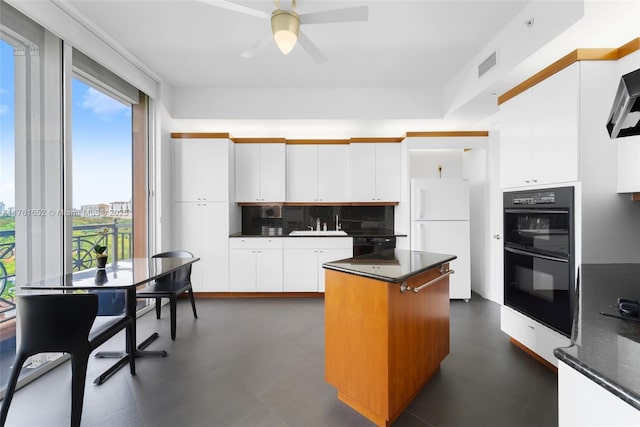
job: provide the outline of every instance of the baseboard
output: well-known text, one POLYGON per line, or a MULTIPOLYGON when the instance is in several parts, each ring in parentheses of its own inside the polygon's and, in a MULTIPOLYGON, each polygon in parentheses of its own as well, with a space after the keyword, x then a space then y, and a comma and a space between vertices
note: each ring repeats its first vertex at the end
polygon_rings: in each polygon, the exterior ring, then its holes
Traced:
MULTIPOLYGON (((325 293, 319 292, 194 292, 194 297, 204 299, 211 298, 323 298, 325 293)), ((181 294, 182 298, 187 297, 187 294, 181 294)))
POLYGON ((519 348, 533 358, 550 370, 556 374, 558 373, 557 367, 552 364, 548 361, 515 339, 510 336, 510 342, 514 345, 519 348))

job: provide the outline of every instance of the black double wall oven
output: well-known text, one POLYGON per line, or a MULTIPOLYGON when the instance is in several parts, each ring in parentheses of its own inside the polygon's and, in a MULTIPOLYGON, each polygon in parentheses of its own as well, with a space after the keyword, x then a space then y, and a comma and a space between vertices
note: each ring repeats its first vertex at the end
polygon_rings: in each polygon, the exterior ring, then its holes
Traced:
POLYGON ((575 292, 575 241, 574 218, 574 187, 562 187, 557 188, 504 192, 504 301, 506 305, 542 323, 566 336, 570 336, 575 292))

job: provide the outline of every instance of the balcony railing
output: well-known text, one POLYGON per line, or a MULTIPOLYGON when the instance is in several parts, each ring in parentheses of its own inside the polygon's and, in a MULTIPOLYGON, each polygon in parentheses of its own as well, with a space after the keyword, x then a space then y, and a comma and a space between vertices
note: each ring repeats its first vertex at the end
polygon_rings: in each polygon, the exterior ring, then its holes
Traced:
MULTIPOLYGON (((92 250, 95 244, 107 247, 108 262, 116 266, 119 260, 130 258, 132 251, 132 227, 130 223, 120 224, 116 218, 112 223, 73 226, 73 271, 79 271, 91 268, 96 266, 96 253, 92 250)), ((15 261, 16 255, 15 230, 0 231, 0 323, 15 318, 15 261)))

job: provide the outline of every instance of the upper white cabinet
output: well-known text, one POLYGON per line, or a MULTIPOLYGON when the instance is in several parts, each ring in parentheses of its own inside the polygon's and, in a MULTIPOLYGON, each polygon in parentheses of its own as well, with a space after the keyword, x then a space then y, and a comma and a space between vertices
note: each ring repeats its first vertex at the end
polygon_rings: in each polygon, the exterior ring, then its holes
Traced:
POLYGON ((173 201, 229 201, 229 140, 225 138, 175 138, 173 142, 173 192, 173 201))
POLYGON ((633 137, 628 137, 624 140, 620 139, 615 142, 617 150, 618 159, 617 164, 618 168, 617 173, 617 193, 629 193, 640 192, 640 137, 633 137))
POLYGON ((244 143, 235 145, 235 190, 236 202, 243 203, 254 203, 285 202, 285 143, 244 143))
POLYGON ((349 144, 288 144, 286 148, 286 202, 343 202, 348 201, 349 185, 349 144))
POLYGON ((544 80, 522 93, 500 105, 500 121, 501 185, 504 188, 578 181, 579 114, 580 92, 580 70, 578 62, 544 80))
POLYGON ((350 147, 350 199, 354 202, 398 202, 400 198, 400 182, 401 178, 400 163, 400 143, 352 143, 350 147))

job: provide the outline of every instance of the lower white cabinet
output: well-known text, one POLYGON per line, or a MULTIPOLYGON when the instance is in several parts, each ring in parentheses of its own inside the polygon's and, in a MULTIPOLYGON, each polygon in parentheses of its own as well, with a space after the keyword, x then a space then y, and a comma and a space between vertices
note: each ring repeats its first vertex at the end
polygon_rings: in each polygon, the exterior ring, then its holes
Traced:
POLYGON ((191 280, 194 292, 228 292, 229 266, 228 244, 229 236, 229 204, 225 202, 173 202, 173 245, 176 250, 186 250, 192 252, 195 256, 200 257, 200 261, 195 263, 192 268, 191 280))
POLYGON ((352 257, 353 251, 353 242, 351 237, 321 237, 299 238, 283 238, 284 254, 284 292, 324 292, 325 285, 323 263, 352 257))
POLYGON ((605 426, 609 427, 620 426, 640 426, 640 411, 594 382, 565 363, 559 360, 558 365, 558 426, 605 426))
POLYGON ((234 292, 283 292, 283 249, 282 238, 259 238, 231 238, 229 242, 230 264, 230 284, 229 291, 234 292))
POLYGON ((501 306, 501 330, 556 367, 558 362, 553 353, 554 349, 560 347, 566 347, 570 345, 570 339, 534 320, 506 306, 501 306))

